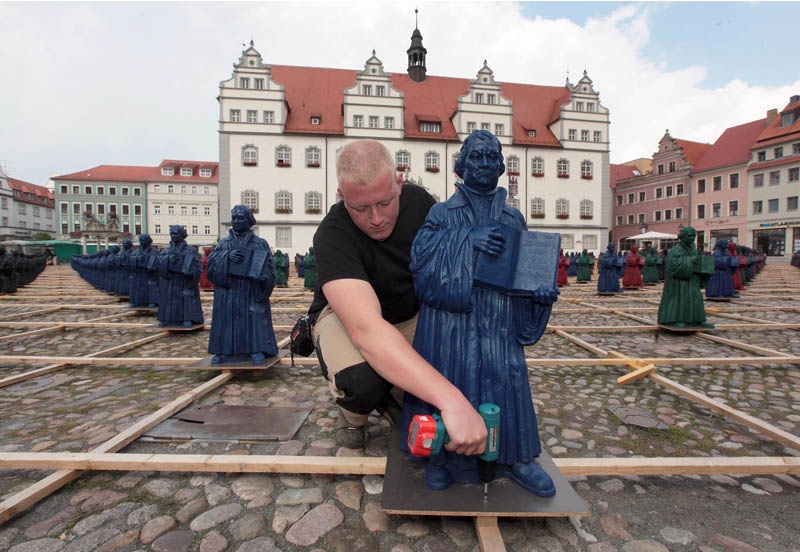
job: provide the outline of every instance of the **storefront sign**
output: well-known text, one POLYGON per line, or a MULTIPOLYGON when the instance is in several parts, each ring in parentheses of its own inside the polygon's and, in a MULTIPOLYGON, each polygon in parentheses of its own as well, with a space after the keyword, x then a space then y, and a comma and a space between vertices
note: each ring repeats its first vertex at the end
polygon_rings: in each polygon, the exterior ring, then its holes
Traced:
POLYGON ((774 227, 785 227, 789 226, 800 225, 800 219, 796 219, 794 220, 774 222, 770 222, 760 223, 759 227, 763 228, 774 227))

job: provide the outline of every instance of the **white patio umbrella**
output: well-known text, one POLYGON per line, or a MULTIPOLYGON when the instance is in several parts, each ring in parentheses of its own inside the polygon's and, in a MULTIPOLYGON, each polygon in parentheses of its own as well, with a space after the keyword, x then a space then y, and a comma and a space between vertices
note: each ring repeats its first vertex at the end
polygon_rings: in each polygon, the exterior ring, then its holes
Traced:
POLYGON ((654 231, 651 231, 632 236, 627 237, 626 239, 635 240, 642 240, 665 239, 677 239, 677 235, 670 234, 659 232, 654 231))

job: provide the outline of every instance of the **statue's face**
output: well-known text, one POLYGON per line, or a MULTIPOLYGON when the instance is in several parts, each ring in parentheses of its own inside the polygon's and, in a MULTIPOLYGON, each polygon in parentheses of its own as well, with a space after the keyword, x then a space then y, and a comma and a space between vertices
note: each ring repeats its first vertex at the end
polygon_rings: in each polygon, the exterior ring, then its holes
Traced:
POLYGON ((184 241, 185 235, 183 229, 179 227, 172 227, 170 230, 170 238, 173 243, 178 244, 184 241))
POLYGON ((468 149, 466 153, 462 177, 466 186, 477 191, 487 192, 493 190, 497 185, 498 180, 503 171, 503 157, 495 142, 487 137, 477 136, 465 144, 468 149))
POLYGON ((696 231, 692 230, 684 232, 680 238, 681 242, 687 245, 691 245, 696 239, 696 231))
POLYGON ((231 219, 232 227, 236 233, 241 233, 245 232, 250 229, 251 225, 249 220, 245 213, 238 209, 234 209, 231 215, 231 219))
POLYGON ((615 250, 615 245, 613 244, 608 244, 607 248, 608 252, 613 253, 615 250))

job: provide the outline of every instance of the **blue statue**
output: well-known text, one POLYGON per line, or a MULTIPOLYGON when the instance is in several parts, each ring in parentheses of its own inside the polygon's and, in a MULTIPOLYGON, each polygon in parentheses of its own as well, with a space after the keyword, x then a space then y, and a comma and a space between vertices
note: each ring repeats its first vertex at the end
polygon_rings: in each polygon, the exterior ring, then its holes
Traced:
POLYGON ((623 260, 616 255, 614 242, 607 245, 607 251, 601 255, 599 263, 599 274, 597 288, 598 293, 623 293, 620 287, 619 279, 620 277, 619 271, 621 266, 624 266, 623 260))
POLYGON ((115 293, 119 296, 124 297, 128 297, 130 292, 131 279, 132 275, 131 258, 133 251, 133 245, 130 238, 126 238, 122 240, 122 247, 116 257, 118 267, 117 274, 117 286, 115 293))
POLYGON ((716 243, 713 255, 714 261, 714 272, 705 288, 706 297, 723 299, 737 298, 740 296, 735 292, 733 274, 732 270, 739 266, 739 259, 730 255, 728 248, 728 240, 724 239, 719 239, 716 243))
POLYGON ((158 258, 158 251, 152 247, 152 238, 147 233, 139 235, 139 249, 131 255, 131 266, 132 270, 129 300, 131 307, 142 307, 155 308, 159 301, 159 279, 156 270, 156 262, 158 258))
POLYGON ((195 248, 186 243, 187 231, 180 225, 170 225, 171 242, 160 254, 157 264, 157 271, 160 277, 160 294, 157 318, 159 327, 172 326, 181 326, 187 328, 204 323, 199 290, 199 282, 201 274, 200 256, 195 248))
MULTIPOLYGON (((412 246, 411 266, 415 289, 421 303, 414 347, 432 365, 458 387, 475 408, 486 401, 500 406, 500 417, 497 476, 511 479, 538 496, 551 496, 556 492, 552 479, 535 461, 542 452, 523 347, 537 342, 544 332, 559 290, 555 284, 560 236, 529 232, 520 211, 506 205, 506 189, 497 187, 498 180, 505 170, 500 142, 492 133, 482 130, 471 133, 465 140, 454 170, 464 180, 450 200, 432 207, 412 246), (491 286, 478 285, 479 260, 485 255, 496 258, 530 256, 513 250, 508 242, 508 235, 546 235, 552 240, 549 263, 538 255, 532 255, 531 263, 549 264, 545 283, 527 295, 519 295, 491 286)), ((477 457, 460 455, 444 450, 440 454, 430 457, 425 473, 425 482, 430 489, 439 490, 448 488, 452 482, 478 483, 477 457)), ((435 408, 406 392, 402 427, 406 429, 413 415, 435 413, 435 408)), ((530 272, 532 267, 527 264, 521 271, 530 272)))
POLYGON ((267 357, 277 355, 278 349, 271 318, 270 296, 275 284, 276 272, 270 247, 266 240, 255 235, 251 228, 257 222, 250 209, 243 205, 235 205, 231 212, 231 228, 228 235, 219 241, 209 256, 207 266, 207 277, 214 285, 214 302, 208 352, 212 354, 212 365, 249 359, 253 364, 264 364, 267 357))

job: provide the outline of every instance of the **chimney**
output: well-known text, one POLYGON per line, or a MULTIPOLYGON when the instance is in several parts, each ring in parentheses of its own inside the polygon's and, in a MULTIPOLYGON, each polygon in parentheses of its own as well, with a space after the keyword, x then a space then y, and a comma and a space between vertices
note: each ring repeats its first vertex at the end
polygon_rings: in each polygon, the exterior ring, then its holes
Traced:
POLYGON ((766 114, 767 124, 768 126, 778 115, 778 110, 775 108, 768 110, 766 114))

